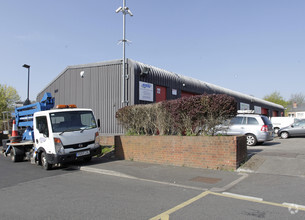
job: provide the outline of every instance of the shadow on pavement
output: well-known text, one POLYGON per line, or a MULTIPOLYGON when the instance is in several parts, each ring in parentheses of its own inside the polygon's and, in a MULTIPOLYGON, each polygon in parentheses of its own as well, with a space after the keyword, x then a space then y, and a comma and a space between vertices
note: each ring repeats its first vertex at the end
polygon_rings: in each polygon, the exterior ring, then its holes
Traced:
POLYGON ((277 145, 281 144, 281 142, 277 142, 273 141, 271 142, 266 142, 262 145, 265 146, 270 146, 277 145))
POLYGON ((106 163, 117 161, 119 159, 116 159, 114 155, 114 151, 112 151, 103 155, 92 158, 93 159, 89 162, 86 162, 82 160, 77 161, 65 164, 61 166, 62 168, 63 169, 67 171, 76 170, 80 170, 81 167, 96 165, 106 163))

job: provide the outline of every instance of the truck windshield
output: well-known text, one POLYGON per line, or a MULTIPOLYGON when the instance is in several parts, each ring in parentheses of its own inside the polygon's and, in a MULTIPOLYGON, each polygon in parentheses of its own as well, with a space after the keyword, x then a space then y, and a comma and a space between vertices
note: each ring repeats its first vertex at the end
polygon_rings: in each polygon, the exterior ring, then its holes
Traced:
POLYGON ((50 113, 51 122, 52 126, 53 133, 60 132, 75 131, 79 130, 83 131, 83 130, 95 128, 97 127, 95 119, 92 112, 90 111, 64 111, 66 112, 62 112, 50 113))

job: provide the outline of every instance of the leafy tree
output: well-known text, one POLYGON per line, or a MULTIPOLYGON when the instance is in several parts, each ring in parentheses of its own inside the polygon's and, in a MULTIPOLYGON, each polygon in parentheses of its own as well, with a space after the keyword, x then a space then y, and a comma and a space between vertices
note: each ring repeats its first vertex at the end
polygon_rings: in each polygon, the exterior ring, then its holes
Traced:
MULTIPOLYGON (((16 89, 11 86, 4 85, 0 84, 0 113, 4 112, 5 111, 11 111, 15 108, 14 107, 15 102, 20 101, 20 97, 17 92, 16 89)), ((0 116, 2 119, 2 113, 0 116)))
POLYGON ((292 94, 290 99, 289 101, 291 104, 295 102, 299 105, 305 103, 305 95, 301 93, 295 93, 297 94, 292 94))
POLYGON ((270 94, 271 95, 266 95, 263 99, 267 101, 275 103, 281 105, 285 108, 286 108, 289 103, 289 102, 284 100, 284 99, 280 94, 280 93, 276 91, 270 94))

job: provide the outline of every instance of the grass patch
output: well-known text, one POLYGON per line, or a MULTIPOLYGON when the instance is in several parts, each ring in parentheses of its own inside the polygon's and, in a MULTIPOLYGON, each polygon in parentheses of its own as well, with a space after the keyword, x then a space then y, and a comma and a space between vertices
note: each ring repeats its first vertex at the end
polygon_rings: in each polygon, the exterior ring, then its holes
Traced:
POLYGON ((114 146, 101 146, 101 154, 100 154, 95 157, 102 157, 112 152, 114 152, 114 146))
POLYGON ((101 150, 102 155, 106 154, 113 151, 114 150, 114 146, 102 146, 102 152, 101 150))

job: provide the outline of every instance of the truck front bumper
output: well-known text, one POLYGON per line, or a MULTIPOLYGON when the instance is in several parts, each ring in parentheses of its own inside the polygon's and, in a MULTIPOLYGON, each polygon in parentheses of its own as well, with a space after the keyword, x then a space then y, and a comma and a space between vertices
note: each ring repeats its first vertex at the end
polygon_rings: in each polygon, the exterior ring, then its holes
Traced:
POLYGON ((46 158, 48 162, 48 163, 53 164, 66 163, 74 161, 81 160, 84 158, 96 156, 96 155, 101 154, 101 147, 100 145, 96 145, 93 147, 88 149, 84 149, 79 151, 71 152, 73 153, 61 154, 46 154, 46 158), (89 154, 81 155, 83 156, 77 156, 79 155, 83 152, 86 152, 89 151, 89 154))

